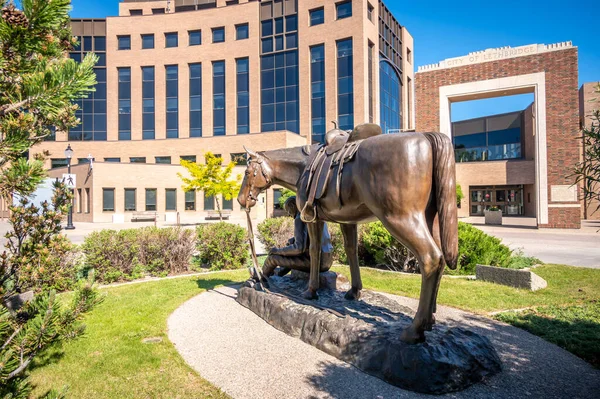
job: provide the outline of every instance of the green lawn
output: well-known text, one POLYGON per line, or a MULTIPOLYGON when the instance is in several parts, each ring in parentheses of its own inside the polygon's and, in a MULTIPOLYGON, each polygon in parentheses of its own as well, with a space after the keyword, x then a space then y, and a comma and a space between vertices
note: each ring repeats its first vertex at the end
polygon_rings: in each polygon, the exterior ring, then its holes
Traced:
MULTIPOLYGON (((548 282, 548 288, 533 292, 495 284, 460 278, 444 277, 441 282, 438 298, 438 303, 482 314, 498 311, 539 306, 558 305, 562 306, 586 303, 590 301, 600 300, 600 270, 556 265, 545 265, 534 269, 533 271, 548 282)), ((421 278, 417 275, 396 274, 370 269, 362 269, 361 273, 364 288, 400 295, 417 298, 419 294, 421 278)), ((340 266, 334 270, 349 276, 349 268, 340 266)))
MULTIPOLYGON (((68 396, 75 398, 220 398, 227 396, 199 376, 185 364, 167 337, 166 324, 168 316, 186 300, 216 286, 245 280, 249 274, 243 270, 105 288, 106 299, 86 317, 87 328, 85 336, 66 345, 36 367, 30 375, 36 390, 33 394, 41 394, 51 387, 58 388, 69 384, 68 396), (162 342, 144 344, 141 339, 161 336, 162 342)), ((501 314, 494 317, 528 330, 553 342, 594 363, 600 353, 597 337, 600 324, 598 305, 600 298, 600 270, 578 268, 547 264, 534 270, 548 281, 548 288, 534 293, 488 283, 446 277, 442 280, 438 303, 484 314, 495 311, 537 307, 529 312, 501 314)), ((420 288, 420 276, 405 275, 362 269, 364 288, 417 298, 420 288)), ((334 270, 349 276, 348 267, 334 267, 334 270)))
POLYGON ((48 359, 43 359, 43 365, 38 365, 31 374, 31 381, 36 387, 34 395, 39 395, 52 387, 57 388, 69 385, 68 398, 226 398, 225 394, 200 377, 183 361, 167 337, 167 318, 177 307, 191 297, 216 286, 245 280, 249 273, 245 270, 196 277, 173 279, 102 289, 106 294, 105 301, 92 311, 86 319, 86 334, 81 338, 66 344, 62 353, 57 351, 48 359), (162 343, 142 343, 142 338, 161 337, 162 343))

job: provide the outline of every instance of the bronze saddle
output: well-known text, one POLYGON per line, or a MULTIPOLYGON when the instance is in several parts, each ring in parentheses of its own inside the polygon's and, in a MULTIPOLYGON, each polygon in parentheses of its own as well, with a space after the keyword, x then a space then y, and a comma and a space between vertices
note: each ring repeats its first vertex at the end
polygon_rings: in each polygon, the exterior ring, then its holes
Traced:
POLYGON ((341 178, 344 165, 352 160, 363 140, 381 134, 382 130, 378 125, 367 123, 356 126, 351 132, 338 129, 330 130, 325 137, 326 142, 310 153, 308 163, 299 181, 298 188, 298 202, 301 206, 301 219, 305 222, 311 223, 317 220, 316 201, 325 195, 330 184, 334 184, 340 208, 343 204, 340 196, 341 178), (333 179, 330 178, 333 172, 333 179))

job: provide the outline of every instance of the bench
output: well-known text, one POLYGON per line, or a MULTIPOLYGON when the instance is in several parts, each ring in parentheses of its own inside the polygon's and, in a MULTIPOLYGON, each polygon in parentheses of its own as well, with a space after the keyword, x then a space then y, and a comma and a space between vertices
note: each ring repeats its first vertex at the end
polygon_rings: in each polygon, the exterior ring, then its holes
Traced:
MULTIPOLYGON (((219 212, 216 210, 208 210, 207 213, 206 220, 212 220, 219 219, 219 212)), ((224 219, 229 219, 231 215, 231 210, 222 210, 221 212, 223 220, 224 219)))
POLYGON ((143 220, 148 221, 152 221, 156 222, 158 218, 158 213, 154 211, 142 211, 138 212, 135 212, 132 214, 131 221, 141 221, 143 220))

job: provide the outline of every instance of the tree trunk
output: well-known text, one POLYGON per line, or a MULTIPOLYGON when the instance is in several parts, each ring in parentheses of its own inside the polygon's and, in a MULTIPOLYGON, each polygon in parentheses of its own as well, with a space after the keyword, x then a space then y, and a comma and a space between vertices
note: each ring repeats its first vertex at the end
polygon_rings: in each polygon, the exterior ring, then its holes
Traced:
POLYGON ((222 212, 220 207, 219 200, 217 196, 214 196, 219 216, 220 223, 221 222, 223 221, 222 216, 222 212))

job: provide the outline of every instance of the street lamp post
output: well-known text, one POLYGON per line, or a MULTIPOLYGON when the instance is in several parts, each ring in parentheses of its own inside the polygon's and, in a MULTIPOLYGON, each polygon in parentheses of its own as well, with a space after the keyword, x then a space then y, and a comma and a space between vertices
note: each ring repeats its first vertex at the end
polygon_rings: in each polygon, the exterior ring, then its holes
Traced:
MULTIPOLYGON (((73 224, 73 200, 71 199, 69 207, 69 209, 67 221, 67 226, 64 228, 67 230, 72 230, 76 228, 73 224)), ((73 155, 73 151, 69 143, 67 148, 66 148, 64 153, 67 160, 68 172, 69 176, 71 173, 71 160, 73 155)), ((72 188, 71 190, 72 194, 74 191, 72 188)))

